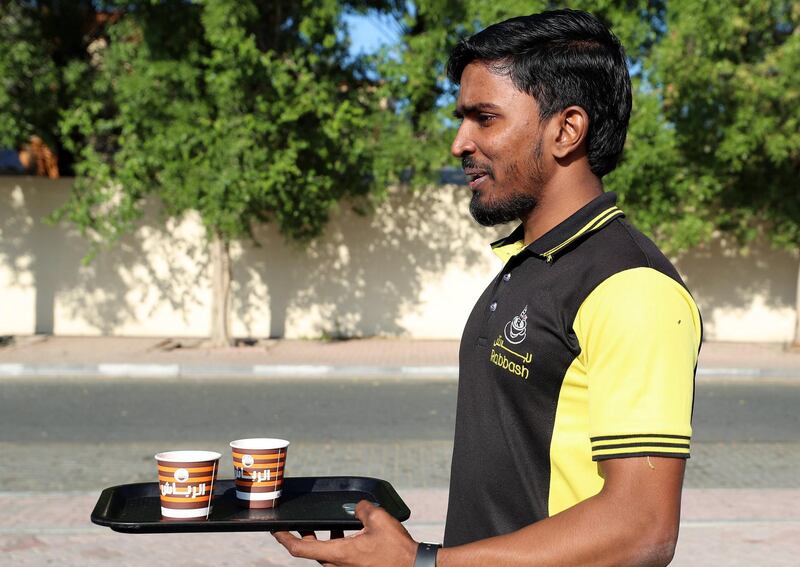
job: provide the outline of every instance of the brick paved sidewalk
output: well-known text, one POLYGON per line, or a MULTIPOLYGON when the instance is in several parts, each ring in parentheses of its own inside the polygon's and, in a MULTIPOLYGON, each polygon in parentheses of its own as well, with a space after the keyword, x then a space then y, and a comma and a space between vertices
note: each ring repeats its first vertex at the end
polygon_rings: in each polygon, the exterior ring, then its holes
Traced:
MULTIPOLYGON (((42 566, 51 564, 86 567, 110 565, 121 567, 148 565, 281 567, 310 566, 316 563, 293 559, 265 533, 141 535, 120 534, 89 523, 89 515, 96 500, 96 494, 43 493, 0 493, 0 563, 4 565, 42 566)), ((725 565, 729 567, 763 565, 774 567, 795 566, 800 555, 800 490, 770 490, 690 489, 685 491, 679 545, 673 565, 681 567, 725 565)), ((441 541, 447 494, 445 490, 403 490, 400 494, 412 510, 412 517, 405 525, 417 540, 441 541)))

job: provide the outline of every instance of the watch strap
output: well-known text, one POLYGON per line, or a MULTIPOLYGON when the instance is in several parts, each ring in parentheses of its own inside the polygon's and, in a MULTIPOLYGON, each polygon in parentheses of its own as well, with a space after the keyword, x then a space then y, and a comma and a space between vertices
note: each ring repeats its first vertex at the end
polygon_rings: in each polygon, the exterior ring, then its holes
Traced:
POLYGON ((421 542, 418 546, 415 561, 413 567, 436 567, 436 558, 439 548, 441 548, 440 544, 421 542))

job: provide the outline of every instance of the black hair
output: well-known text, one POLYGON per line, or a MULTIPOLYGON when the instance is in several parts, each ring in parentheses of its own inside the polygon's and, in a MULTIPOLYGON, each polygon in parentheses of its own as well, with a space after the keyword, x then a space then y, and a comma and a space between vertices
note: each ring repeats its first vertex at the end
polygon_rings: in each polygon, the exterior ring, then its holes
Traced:
POLYGON ((586 141, 589 164, 594 175, 602 177, 615 168, 623 150, 631 108, 631 84, 624 50, 618 38, 596 17, 586 12, 564 9, 514 18, 495 24, 472 36, 462 40, 454 47, 447 65, 448 78, 457 85, 466 66, 475 61, 486 63, 493 72, 509 76, 516 88, 532 96, 538 102, 540 118, 546 120, 571 105, 581 106, 589 115, 589 130, 586 141))

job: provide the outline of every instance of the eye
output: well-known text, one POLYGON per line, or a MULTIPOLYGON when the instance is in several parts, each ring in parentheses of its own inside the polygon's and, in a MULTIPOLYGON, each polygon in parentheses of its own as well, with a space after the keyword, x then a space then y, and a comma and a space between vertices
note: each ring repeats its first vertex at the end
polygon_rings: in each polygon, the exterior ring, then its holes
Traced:
POLYGON ((490 124, 496 117, 494 115, 485 113, 480 113, 477 118, 477 120, 482 126, 486 126, 490 124))

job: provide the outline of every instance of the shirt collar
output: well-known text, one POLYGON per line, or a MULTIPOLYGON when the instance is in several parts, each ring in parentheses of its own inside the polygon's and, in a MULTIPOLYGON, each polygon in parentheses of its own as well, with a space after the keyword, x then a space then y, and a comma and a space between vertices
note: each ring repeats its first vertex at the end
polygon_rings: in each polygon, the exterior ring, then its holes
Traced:
POLYGON ((604 227, 612 220, 625 214, 616 205, 616 193, 608 192, 599 196, 526 247, 523 245, 524 231, 523 225, 519 225, 510 235, 491 244, 494 253, 505 262, 509 259, 523 250, 527 250, 551 262, 555 257, 569 249, 570 245, 578 241, 587 235, 604 227))

